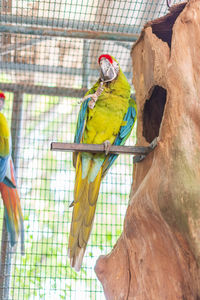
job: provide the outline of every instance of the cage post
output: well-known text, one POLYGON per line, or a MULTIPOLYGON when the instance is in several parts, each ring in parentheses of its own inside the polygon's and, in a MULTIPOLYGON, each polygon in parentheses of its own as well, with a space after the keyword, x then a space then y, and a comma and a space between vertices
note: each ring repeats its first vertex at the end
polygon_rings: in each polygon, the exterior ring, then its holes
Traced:
MULTIPOLYGON (((2 12, 7 13, 11 13, 12 11, 12 0, 2 0, 2 6, 1 8, 2 12)), ((11 43, 11 34, 4 33, 6 34, 2 34, 2 45, 7 46, 5 45, 10 45, 11 43)), ((2 59, 5 62, 10 62, 11 58, 11 54, 7 54, 3 56, 2 59)))
MULTIPOLYGON (((5 299, 3 300, 9 299, 9 289, 11 270, 11 264, 12 254, 9 242, 5 218, 5 213, 4 211, 3 227, 2 232, 1 253, 1 257, 0 280, 0 299, 5 299)), ((15 92, 14 95, 12 113, 11 127, 12 143, 12 149, 13 149, 12 153, 13 161, 15 166, 16 176, 17 176, 18 167, 19 159, 19 148, 21 128, 22 119, 23 95, 21 92, 15 92)))
POLYGON ((15 168, 16 178, 17 176, 19 160, 19 150, 21 131, 23 108, 23 93, 16 91, 14 94, 13 104, 12 113, 11 131, 12 139, 12 156, 15 167, 15 168))
POLYGON ((0 299, 8 299, 9 293, 10 272, 11 268, 11 251, 8 239, 8 235, 6 225, 5 217, 5 213, 4 211, 3 225, 2 232, 1 251, 1 258, 0 277, 0 299))
POLYGON ((83 70, 82 77, 83 79, 82 84, 82 88, 88 88, 88 79, 89 75, 88 77, 89 63, 89 56, 90 44, 88 40, 84 40, 83 45, 83 60, 82 58, 83 70))

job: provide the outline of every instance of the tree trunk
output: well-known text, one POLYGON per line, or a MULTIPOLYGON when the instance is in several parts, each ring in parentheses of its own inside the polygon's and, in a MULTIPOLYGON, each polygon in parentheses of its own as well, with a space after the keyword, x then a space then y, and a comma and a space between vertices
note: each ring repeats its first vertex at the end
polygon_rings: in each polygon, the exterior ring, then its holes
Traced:
POLYGON ((139 39, 132 49, 133 73, 133 82, 136 92, 136 98, 138 109, 137 145, 147 145, 158 135, 159 139, 157 148, 142 161, 134 167, 133 182, 130 200, 125 218, 123 232, 111 253, 98 259, 95 269, 97 275, 103 286, 106 298, 110 300, 177 300, 195 300, 200 299, 200 274, 199 270, 200 260, 200 0, 192 0, 188 3, 183 3, 172 8, 169 14, 164 17, 147 24, 143 30, 139 39))

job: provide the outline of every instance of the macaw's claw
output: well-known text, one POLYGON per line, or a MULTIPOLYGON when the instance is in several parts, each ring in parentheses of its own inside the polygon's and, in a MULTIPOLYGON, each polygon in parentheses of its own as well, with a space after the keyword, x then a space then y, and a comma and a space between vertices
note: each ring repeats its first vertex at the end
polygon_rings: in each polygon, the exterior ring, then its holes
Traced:
POLYGON ((73 207, 74 206, 74 202, 73 200, 69 206, 69 208, 73 207))
POLYGON ((170 0, 166 0, 168 8, 170 8, 172 3, 172 1, 170 0))
POLYGON ((91 109, 93 109, 95 106, 96 101, 92 99, 91 99, 88 104, 88 107, 91 109))
POLYGON ((111 144, 109 140, 107 140, 103 143, 104 145, 105 153, 107 156, 109 152, 111 147, 111 144))
POLYGON ((134 164, 142 161, 145 159, 146 155, 137 155, 133 157, 133 162, 134 164))

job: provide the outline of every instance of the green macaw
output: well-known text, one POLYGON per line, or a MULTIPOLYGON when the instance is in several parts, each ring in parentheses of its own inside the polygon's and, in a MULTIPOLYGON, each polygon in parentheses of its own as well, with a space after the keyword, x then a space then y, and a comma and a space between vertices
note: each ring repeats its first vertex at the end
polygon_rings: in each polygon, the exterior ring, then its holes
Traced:
POLYGON ((109 148, 111 144, 116 145, 123 145, 129 136, 136 120, 137 110, 135 101, 131 97, 131 88, 116 59, 108 54, 103 54, 98 59, 100 70, 100 78, 86 94, 83 100, 78 117, 74 143, 100 144, 104 143, 106 152, 101 154, 89 153, 73 153, 73 164, 76 170, 74 193, 73 211, 68 246, 68 255, 70 259, 71 266, 75 268, 76 272, 80 270, 87 243, 91 232, 101 180, 107 172, 116 159, 118 155, 114 154, 109 154, 109 148))

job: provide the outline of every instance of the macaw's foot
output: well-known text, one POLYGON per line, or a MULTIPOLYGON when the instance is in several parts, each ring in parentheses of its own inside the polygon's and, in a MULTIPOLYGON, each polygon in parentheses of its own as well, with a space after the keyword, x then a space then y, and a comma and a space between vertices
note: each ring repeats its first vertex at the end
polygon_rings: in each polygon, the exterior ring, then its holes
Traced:
POLYGON ((92 109, 95 107, 96 102, 98 99, 98 98, 96 94, 92 94, 91 97, 91 99, 88 104, 89 108, 92 109))
POLYGON ((88 106, 91 110, 92 109, 95 107, 95 101, 93 99, 89 101, 88 106))
POLYGON ((105 153, 107 156, 109 152, 111 147, 111 144, 109 140, 107 140, 103 143, 104 145, 105 153))

